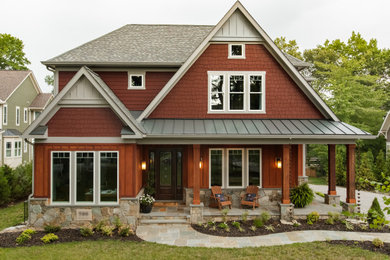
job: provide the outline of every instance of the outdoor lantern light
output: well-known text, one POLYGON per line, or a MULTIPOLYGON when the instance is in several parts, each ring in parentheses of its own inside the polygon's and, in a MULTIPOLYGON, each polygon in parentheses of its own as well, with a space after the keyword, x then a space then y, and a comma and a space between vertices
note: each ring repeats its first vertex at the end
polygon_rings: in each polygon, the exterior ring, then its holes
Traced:
POLYGON ((282 162, 280 157, 277 157, 276 160, 276 167, 280 169, 281 167, 282 169, 282 162))
POLYGON ((202 169, 203 167, 203 163, 202 158, 201 156, 199 163, 199 168, 202 169))
POLYGON ((142 161, 142 162, 141 166, 142 170, 146 170, 146 161, 142 161))

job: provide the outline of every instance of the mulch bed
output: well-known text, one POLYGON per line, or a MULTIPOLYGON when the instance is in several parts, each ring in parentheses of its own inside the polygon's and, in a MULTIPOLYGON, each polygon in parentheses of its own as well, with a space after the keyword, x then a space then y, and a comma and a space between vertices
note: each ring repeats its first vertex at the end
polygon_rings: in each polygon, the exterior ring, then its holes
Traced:
MULTIPOLYGON (((127 237, 122 237, 118 235, 116 231, 114 231, 112 237, 105 236, 101 233, 95 232, 92 236, 86 237, 81 236, 79 229, 62 229, 55 233, 59 239, 50 244, 55 244, 59 243, 77 241, 92 241, 108 239, 127 241, 131 241, 140 242, 144 240, 135 235, 130 235, 127 237)), ((27 241, 21 245, 19 245, 15 242, 16 238, 23 232, 10 232, 0 233, 0 247, 19 247, 28 246, 45 245, 41 240, 42 237, 48 233, 42 231, 38 231, 32 235, 32 239, 27 241)))
POLYGON ((385 254, 390 255, 390 243, 384 243, 384 246, 379 248, 374 246, 372 242, 370 241, 357 241, 337 240, 331 240, 333 241, 328 241, 329 244, 336 245, 342 245, 350 247, 357 247, 375 252, 385 254))
POLYGON ((279 233, 295 231, 310 230, 325 230, 342 231, 369 232, 390 233, 390 228, 387 226, 380 230, 372 229, 368 228, 364 230, 357 225, 354 225, 354 230, 348 230, 344 223, 338 222, 332 225, 326 224, 324 220, 320 220, 312 225, 307 224, 305 220, 297 220, 301 225, 296 227, 289 225, 285 224, 281 224, 279 220, 273 220, 273 219, 268 222, 262 227, 258 228, 254 231, 249 228, 254 225, 253 220, 249 220, 246 222, 239 221, 241 226, 244 230, 243 232, 238 229, 232 225, 233 220, 226 223, 230 226, 230 231, 228 232, 224 229, 217 227, 222 222, 216 222, 216 229, 212 230, 210 225, 205 226, 205 224, 200 225, 194 223, 191 227, 199 232, 207 234, 216 236, 233 237, 239 237, 254 236, 265 235, 275 233, 279 233), (266 229, 265 226, 270 226, 268 225, 272 225, 274 229, 274 232, 266 229))

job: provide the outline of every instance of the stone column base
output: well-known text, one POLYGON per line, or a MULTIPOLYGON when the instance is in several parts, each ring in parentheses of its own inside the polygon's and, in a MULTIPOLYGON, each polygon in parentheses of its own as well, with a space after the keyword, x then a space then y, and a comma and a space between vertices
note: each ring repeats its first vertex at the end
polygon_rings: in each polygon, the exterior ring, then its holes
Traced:
POLYGON ((281 220, 290 221, 293 219, 294 215, 294 205, 292 203, 288 204, 285 204, 279 203, 280 212, 280 216, 281 220))
POLYGON ((307 183, 308 181, 308 176, 298 176, 298 185, 300 185, 304 183, 307 183))
POLYGON ((333 195, 325 194, 325 204, 332 205, 334 204, 339 205, 340 203, 340 196, 338 195, 333 195))
POLYGON ((342 209, 343 211, 347 211, 351 213, 357 213, 357 204, 355 203, 350 203, 342 202, 342 209))
POLYGON ((202 201, 199 205, 197 204, 190 204, 190 218, 191 224, 194 224, 203 223, 203 211, 204 205, 202 201))

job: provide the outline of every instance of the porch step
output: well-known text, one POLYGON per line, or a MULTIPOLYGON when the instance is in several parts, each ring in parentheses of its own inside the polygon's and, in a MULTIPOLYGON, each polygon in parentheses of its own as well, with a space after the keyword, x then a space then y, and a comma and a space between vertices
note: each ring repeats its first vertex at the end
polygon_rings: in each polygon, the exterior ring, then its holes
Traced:
POLYGON ((143 225, 154 224, 187 224, 189 223, 189 219, 180 218, 168 219, 160 218, 162 219, 140 219, 139 223, 143 225))

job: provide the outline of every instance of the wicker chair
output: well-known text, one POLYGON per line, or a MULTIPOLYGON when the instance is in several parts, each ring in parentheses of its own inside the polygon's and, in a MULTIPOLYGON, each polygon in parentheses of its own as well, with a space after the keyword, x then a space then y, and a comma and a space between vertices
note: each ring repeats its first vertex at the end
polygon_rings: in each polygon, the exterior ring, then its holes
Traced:
POLYGON ((232 205, 231 198, 230 196, 222 193, 222 191, 221 186, 212 186, 211 189, 212 193, 210 199, 210 207, 218 207, 221 211, 222 207, 227 206, 231 209, 232 205), (222 200, 221 198, 222 196, 222 200))
POLYGON ((253 208, 254 209, 259 206, 258 200, 259 198, 258 192, 259 190, 258 186, 254 186, 250 185, 252 186, 247 186, 245 194, 241 195, 241 208, 242 206, 243 205, 248 206, 252 206, 253 208), (247 194, 251 194, 251 195, 249 195, 247 194), (252 195, 252 194, 256 194, 254 195, 252 195))

